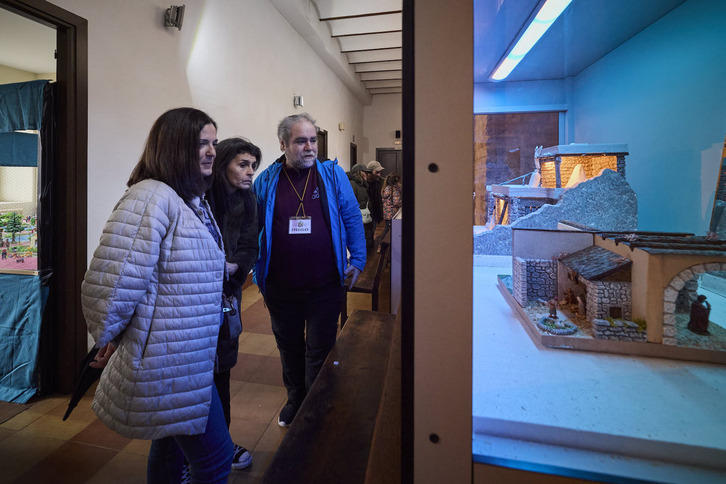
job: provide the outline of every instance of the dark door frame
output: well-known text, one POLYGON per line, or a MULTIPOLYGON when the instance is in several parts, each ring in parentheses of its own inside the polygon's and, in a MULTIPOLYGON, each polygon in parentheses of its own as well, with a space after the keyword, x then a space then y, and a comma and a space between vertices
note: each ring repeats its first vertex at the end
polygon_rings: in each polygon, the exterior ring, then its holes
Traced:
POLYGON ((350 167, 352 168, 354 165, 358 163, 358 157, 357 144, 352 142, 350 144, 350 167))
POLYGON ((53 28, 57 31, 57 126, 58 154, 52 182, 51 209, 53 274, 49 281, 50 290, 43 317, 39 358, 40 392, 44 394, 53 392, 71 393, 78 365, 87 352, 87 331, 80 303, 80 286, 84 276, 87 262, 87 162, 88 122, 88 25, 85 19, 43 0, 0 0, 1 6, 15 13, 53 28))
POLYGON ((328 131, 316 126, 318 145, 318 159, 323 161, 328 159, 328 131))

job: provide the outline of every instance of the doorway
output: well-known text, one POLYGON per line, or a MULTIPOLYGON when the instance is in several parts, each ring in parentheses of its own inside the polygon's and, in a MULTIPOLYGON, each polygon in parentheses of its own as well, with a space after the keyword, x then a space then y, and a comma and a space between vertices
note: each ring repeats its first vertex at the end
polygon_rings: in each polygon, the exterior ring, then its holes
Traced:
POLYGON ((52 271, 47 280, 49 292, 43 317, 38 364, 39 380, 39 394, 71 392, 78 367, 87 350, 87 331, 80 304, 79 289, 85 273, 87 252, 87 159, 88 97, 87 80, 88 64, 87 21, 44 0, 23 1, 15 0, 0 0, 1 8, 56 29, 57 61, 56 67, 57 87, 57 160, 50 173, 50 227, 53 243, 51 250, 52 271))
POLYGON ((350 166, 351 168, 356 164, 358 163, 357 146, 356 144, 351 142, 350 145, 350 166))
POLYGON ((328 160, 328 132, 316 126, 317 132, 318 156, 318 160, 323 161, 328 160))
POLYGON ((394 172, 398 173, 403 179, 403 172, 402 174, 403 167, 402 150, 390 148, 376 148, 376 160, 382 165, 384 169, 380 176, 386 176, 391 173, 394 172))

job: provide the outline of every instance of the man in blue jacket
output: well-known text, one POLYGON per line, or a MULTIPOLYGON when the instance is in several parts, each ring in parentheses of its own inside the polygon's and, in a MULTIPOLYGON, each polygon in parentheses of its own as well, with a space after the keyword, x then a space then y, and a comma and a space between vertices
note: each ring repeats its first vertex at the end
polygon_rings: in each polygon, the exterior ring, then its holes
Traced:
POLYGON ((253 185, 258 204, 260 229, 260 255, 255 268, 255 280, 263 295, 271 317, 271 323, 281 358, 284 384, 289 397, 278 418, 279 425, 285 427, 291 423, 336 339, 338 318, 341 310, 344 293, 343 286, 346 276, 351 275, 353 283, 364 268, 366 261, 365 241, 361 213, 347 176, 336 160, 317 161, 317 131, 314 120, 307 113, 285 117, 278 125, 278 136, 283 156, 259 174, 253 185))

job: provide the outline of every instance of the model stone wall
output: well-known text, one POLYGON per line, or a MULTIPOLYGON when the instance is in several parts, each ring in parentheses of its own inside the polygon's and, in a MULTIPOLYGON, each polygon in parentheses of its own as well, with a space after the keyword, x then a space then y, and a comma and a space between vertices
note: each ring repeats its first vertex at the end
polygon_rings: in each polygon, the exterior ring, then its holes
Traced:
POLYGON ((594 319, 592 325, 593 333, 596 339, 602 339, 624 341, 630 341, 645 342, 647 332, 638 327, 634 322, 628 320, 624 321, 618 320, 612 322, 602 319, 594 319))
POLYGON ((486 195, 486 207, 487 211, 486 222, 489 223, 495 216, 495 210, 496 206, 495 199, 492 194, 491 190, 487 190, 486 195))
POLYGON ((611 310, 612 307, 620 308, 621 318, 627 320, 632 319, 632 299, 631 282, 586 281, 587 293, 587 316, 589 320, 602 319, 612 317, 611 310))
MULTIPOLYGON (((511 224, 515 222, 519 219, 525 216, 535 212, 543 206, 548 204, 547 201, 528 198, 511 197, 507 197, 508 203, 506 207, 506 217, 502 220, 502 224, 511 224)), ((487 220, 498 223, 501 213, 495 200, 490 191, 487 196, 487 220)))
MULTIPOLYGON (((555 161, 549 162, 542 162, 540 166, 540 186, 548 188, 556 188, 556 178, 555 161)), ((564 185, 566 181, 560 183, 564 185)))
MULTIPOLYGON (((582 156, 562 156, 560 164, 560 179, 561 187, 565 187, 576 166, 581 164, 586 175, 589 179, 598 175, 602 169, 610 169, 619 173, 624 176, 625 174, 625 156, 604 156, 600 155, 592 156, 584 155, 582 156)), ((541 187, 556 188, 556 174, 554 161, 541 161, 541 187)))
POLYGON ((694 278, 685 282, 682 290, 680 291, 676 300, 676 312, 681 312, 690 313, 691 304, 696 301, 698 294, 699 283, 697 279, 694 278))
POLYGON ((523 307, 527 305, 527 281, 526 277, 527 273, 526 268, 527 265, 525 260, 520 257, 514 257, 512 267, 512 275, 513 295, 516 301, 523 307))
POLYGON ((535 212, 548 203, 546 201, 524 198, 515 198, 510 201, 509 216, 510 224, 525 216, 535 212))
POLYGON ((557 292, 557 272, 556 261, 545 259, 523 259, 519 257, 515 257, 513 263, 513 289, 515 298, 521 306, 526 306, 529 301, 534 301, 539 299, 548 300, 556 296, 557 292))
POLYGON ((599 156, 571 156, 567 157, 563 156, 560 168, 561 180, 562 186, 565 186, 577 165, 582 165, 585 175, 589 178, 597 176, 601 170, 607 168, 617 172, 617 167, 618 169, 616 156, 599 156))

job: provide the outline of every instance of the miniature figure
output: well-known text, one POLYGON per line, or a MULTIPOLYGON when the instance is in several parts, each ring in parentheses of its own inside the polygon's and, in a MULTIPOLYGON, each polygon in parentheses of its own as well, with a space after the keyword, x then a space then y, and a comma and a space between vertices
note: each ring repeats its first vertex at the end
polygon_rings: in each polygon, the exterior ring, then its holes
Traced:
POLYGON ((547 304, 549 309, 549 317, 553 319, 558 319, 557 312, 557 310, 558 298, 556 297, 550 300, 549 300, 547 304))
POLYGON ((687 327, 691 332, 701 335, 710 335, 708 329, 711 307, 710 303, 706 301, 706 295, 699 295, 696 301, 692 302, 689 322, 687 327))
POLYGON ((565 293, 565 303, 569 305, 577 304, 577 299, 572 288, 570 287, 565 293))

